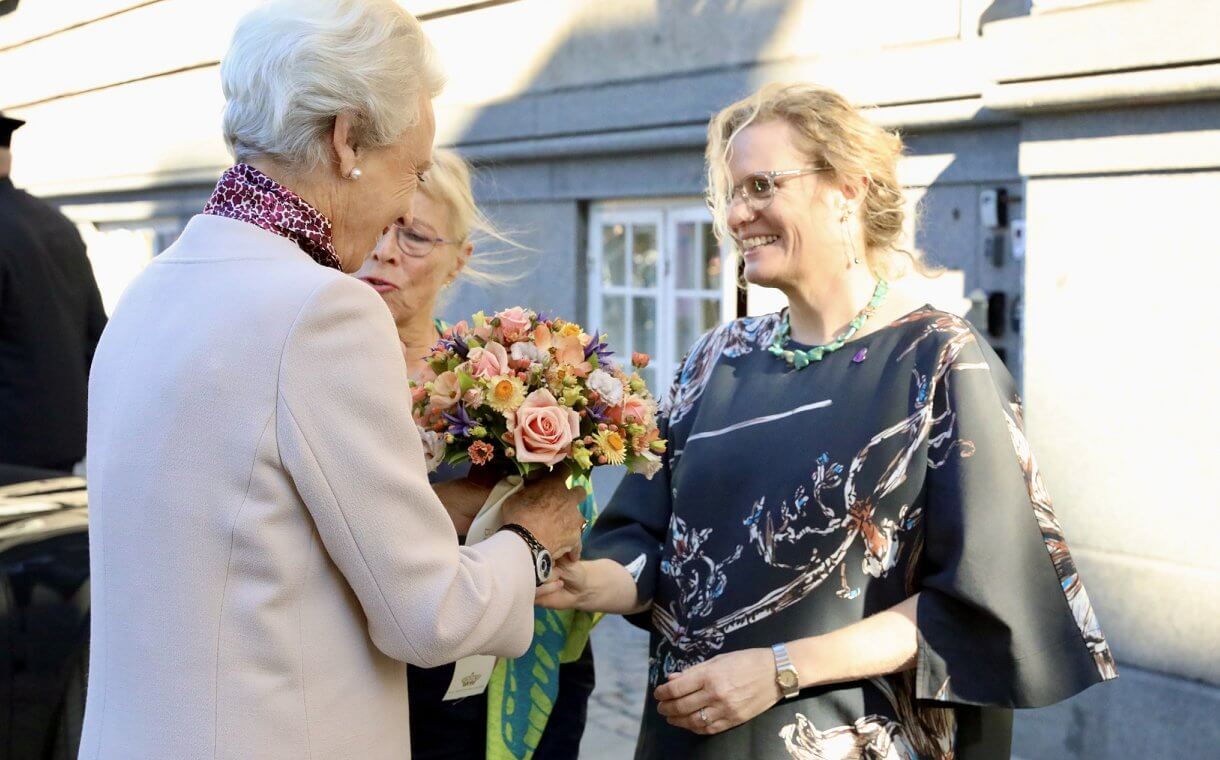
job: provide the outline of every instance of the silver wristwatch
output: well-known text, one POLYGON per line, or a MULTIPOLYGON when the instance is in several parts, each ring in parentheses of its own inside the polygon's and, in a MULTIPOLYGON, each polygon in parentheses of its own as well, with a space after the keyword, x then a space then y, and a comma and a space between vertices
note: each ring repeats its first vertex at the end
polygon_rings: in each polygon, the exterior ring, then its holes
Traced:
POLYGON ((772 646, 776 670, 776 681, 784 698, 789 699, 798 695, 800 690, 798 673, 791 661, 785 643, 777 643, 772 646))

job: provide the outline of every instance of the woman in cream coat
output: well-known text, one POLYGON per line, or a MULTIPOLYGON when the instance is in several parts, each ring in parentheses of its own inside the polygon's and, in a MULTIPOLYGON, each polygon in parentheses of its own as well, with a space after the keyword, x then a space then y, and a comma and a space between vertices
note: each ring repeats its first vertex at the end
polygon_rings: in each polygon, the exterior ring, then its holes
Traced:
MULTIPOLYGON (((391 317, 376 292, 340 271, 355 271, 386 225, 410 219, 413 195, 428 166, 434 129, 431 102, 441 83, 419 24, 391 0, 299 0, 267 4, 241 21, 224 64, 225 134, 238 163, 224 174, 206 208, 127 291, 99 345, 91 376, 88 454, 91 504, 92 621, 91 666, 81 758, 385 759, 409 756, 405 661, 430 667, 473 653, 519 656, 532 638, 536 548, 506 531, 475 547, 459 549, 453 525, 428 483, 407 396, 385 391, 406 384, 406 370, 391 317)), ((531 502, 512 502, 505 513, 557 557, 580 540, 579 492, 567 492, 558 477, 529 490, 531 502)))

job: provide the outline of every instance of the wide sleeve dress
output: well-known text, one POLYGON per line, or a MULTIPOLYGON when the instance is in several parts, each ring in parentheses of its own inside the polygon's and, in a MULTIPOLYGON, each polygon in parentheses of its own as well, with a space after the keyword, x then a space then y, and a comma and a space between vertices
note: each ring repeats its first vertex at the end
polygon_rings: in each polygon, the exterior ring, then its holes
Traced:
POLYGON ((651 481, 629 474, 595 526, 584 556, 616 559, 633 574, 639 599, 653 604, 633 620, 650 631, 649 684, 636 758, 826 758, 1009 757, 1012 708, 1048 705, 1118 675, 1023 432, 1021 407, 1012 378, 978 331, 956 316, 924 307, 798 371, 767 352, 781 315, 740 319, 704 335, 684 360, 662 411, 662 431, 670 442, 663 468, 651 481), (667 676, 722 653, 828 633, 890 607, 919 592, 917 665, 908 674, 806 689, 741 726, 706 738, 669 725, 657 713, 651 690, 667 676))

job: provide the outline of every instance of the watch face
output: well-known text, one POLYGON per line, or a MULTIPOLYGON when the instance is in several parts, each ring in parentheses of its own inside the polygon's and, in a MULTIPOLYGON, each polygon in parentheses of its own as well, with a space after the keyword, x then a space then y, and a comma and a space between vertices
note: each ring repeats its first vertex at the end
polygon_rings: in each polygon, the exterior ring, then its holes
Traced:
POLYGON ((550 579, 553 567, 553 563, 549 551, 543 550, 536 556, 536 568, 537 576, 540 582, 545 582, 550 579))
POLYGON ((777 680, 782 689, 787 690, 795 689, 798 685, 798 678, 796 673, 791 670, 780 670, 777 676, 777 680))

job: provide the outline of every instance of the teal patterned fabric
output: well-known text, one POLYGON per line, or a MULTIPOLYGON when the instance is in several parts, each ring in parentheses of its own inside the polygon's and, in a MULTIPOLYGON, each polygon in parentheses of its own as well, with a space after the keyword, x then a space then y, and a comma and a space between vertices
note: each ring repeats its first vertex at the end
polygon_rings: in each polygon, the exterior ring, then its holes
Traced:
MULTIPOLYGON (((577 611, 559 611, 535 608, 535 635, 529 651, 518 659, 499 659, 488 687, 486 760, 529 760, 537 747, 554 706, 558 693, 560 664, 576 660, 587 644, 590 632, 601 615, 577 611)), ((591 527, 597 516, 597 507, 591 484, 585 478, 577 482, 590 492, 579 507, 591 527)))

